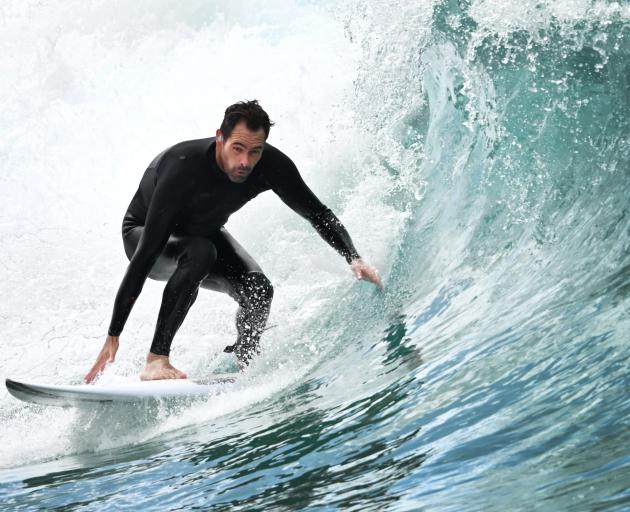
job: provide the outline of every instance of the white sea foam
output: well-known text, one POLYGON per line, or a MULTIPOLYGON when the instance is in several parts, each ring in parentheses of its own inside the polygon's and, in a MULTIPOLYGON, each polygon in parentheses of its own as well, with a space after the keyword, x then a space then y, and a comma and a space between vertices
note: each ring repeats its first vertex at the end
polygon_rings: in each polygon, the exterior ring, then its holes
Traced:
MULTIPOLYGON (((164 148, 181 140, 213 135, 228 103, 257 97, 276 122, 269 141, 292 156, 308 184, 346 222, 365 257, 383 263, 397 220, 381 203, 382 182, 360 182, 366 141, 358 138, 350 105, 359 49, 346 38, 342 21, 323 8, 296 1, 274 1, 255 11, 248 2, 217 3, 160 1, 125 3, 67 1, 62 3, 5 2, 0 8, 3 21, 0 70, 6 78, 0 87, 0 111, 2 115, 0 214, 0 258, 2 305, 2 376, 58 383, 79 382, 97 354, 105 335, 115 293, 126 266, 119 230, 123 213, 147 164, 164 148), (356 185, 372 198, 369 205, 350 197, 356 185)), ((3 467, 143 439, 163 431, 229 411, 276 392, 314 363, 307 358, 291 371, 273 372, 313 348, 304 329, 330 304, 332 290, 347 288, 353 281, 342 259, 323 243, 306 222, 294 215, 270 192, 233 216, 227 227, 263 266, 277 287, 270 324, 278 325, 265 336, 270 350, 252 370, 251 383, 230 393, 229 408, 222 399, 211 400, 199 410, 165 422, 155 421, 112 441, 95 433, 94 421, 108 422, 108 416, 88 419, 73 412, 23 406, 0 390, 3 412, 0 433, 5 439, 21 439, 21 443, 4 443, 0 452, 3 467)), ((234 302, 218 294, 202 293, 175 341, 173 360, 192 375, 199 375, 225 365, 222 347, 234 339, 234 302)), ((126 326, 117 360, 103 379, 135 378, 151 339, 163 284, 148 282, 126 326)))

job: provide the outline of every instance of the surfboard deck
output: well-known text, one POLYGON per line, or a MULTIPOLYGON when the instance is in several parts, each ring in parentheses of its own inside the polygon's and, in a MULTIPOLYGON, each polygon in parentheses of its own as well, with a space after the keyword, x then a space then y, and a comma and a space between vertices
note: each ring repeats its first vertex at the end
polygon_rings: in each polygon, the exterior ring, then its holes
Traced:
POLYGON ((9 393, 16 398, 26 402, 47 405, 64 407, 90 404, 124 402, 137 402, 169 398, 192 398, 206 396, 216 390, 218 385, 234 383, 237 378, 238 374, 216 374, 200 379, 190 379, 139 381, 124 384, 94 385, 83 384, 71 385, 51 385, 18 381, 7 378, 5 382, 9 393))

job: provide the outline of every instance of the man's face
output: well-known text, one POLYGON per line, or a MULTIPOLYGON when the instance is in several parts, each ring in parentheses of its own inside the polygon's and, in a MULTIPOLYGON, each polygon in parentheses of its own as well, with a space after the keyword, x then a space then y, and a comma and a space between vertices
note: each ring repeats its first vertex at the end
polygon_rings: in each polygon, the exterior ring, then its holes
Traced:
POLYGON ((265 139, 265 133, 263 127, 256 131, 252 131, 248 129, 245 121, 241 121, 234 128, 229 138, 222 141, 223 133, 217 129, 216 149, 217 147, 216 156, 218 164, 232 182, 237 183, 242 183, 247 179, 262 155, 265 139))

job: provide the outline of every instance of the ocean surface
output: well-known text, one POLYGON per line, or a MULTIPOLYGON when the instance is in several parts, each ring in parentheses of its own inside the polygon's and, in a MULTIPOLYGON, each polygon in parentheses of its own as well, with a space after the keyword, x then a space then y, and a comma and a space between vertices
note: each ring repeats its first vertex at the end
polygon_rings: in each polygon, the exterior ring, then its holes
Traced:
MULTIPOLYGON (((193 0, 4 0, 0 7, 0 377, 55 383, 80 383, 104 341, 114 297, 127 264, 120 237, 121 218, 148 163, 162 150, 178 141, 214 135, 227 104, 256 97, 276 123, 268 140, 293 158, 309 186, 343 221, 363 257, 381 270, 385 291, 355 280, 344 261, 270 191, 232 216, 227 227, 259 262, 275 285, 275 298, 261 356, 241 379, 198 401, 64 409, 27 405, 0 389, 0 509, 7 510, 617 511, 630 508, 630 3, 610 0, 270 0, 266 2, 193 0)), ((195 377, 226 370, 234 363, 220 350, 234 339, 235 304, 226 296, 202 292, 174 342, 173 363, 195 377)), ((163 284, 148 281, 123 334, 117 359, 100 379, 103 383, 136 380, 152 337, 163 284)))

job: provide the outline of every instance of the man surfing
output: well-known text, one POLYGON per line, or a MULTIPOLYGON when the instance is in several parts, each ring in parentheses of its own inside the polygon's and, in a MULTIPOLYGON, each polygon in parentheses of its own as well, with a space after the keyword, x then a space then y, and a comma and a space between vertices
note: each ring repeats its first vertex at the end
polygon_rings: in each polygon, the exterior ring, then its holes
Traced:
POLYGON ((294 164, 286 155, 266 142, 273 123, 256 100, 237 103, 227 108, 221 125, 214 137, 183 142, 169 148, 156 157, 145 172, 124 217, 122 229, 124 248, 130 262, 117 293, 107 337, 100 353, 84 380, 89 384, 114 359, 119 346, 119 336, 147 277, 166 282, 153 340, 140 379, 147 380, 186 378, 186 374, 170 365, 169 354, 172 340, 197 297, 200 287, 226 293, 239 304, 236 316, 237 340, 224 351, 234 353, 240 368, 244 368, 260 349, 260 339, 268 319, 274 288, 257 263, 224 228, 229 216, 259 194, 271 189, 294 211, 308 220, 326 242, 345 258, 355 276, 383 287, 377 270, 361 259, 348 233, 337 217, 307 187, 294 164))

